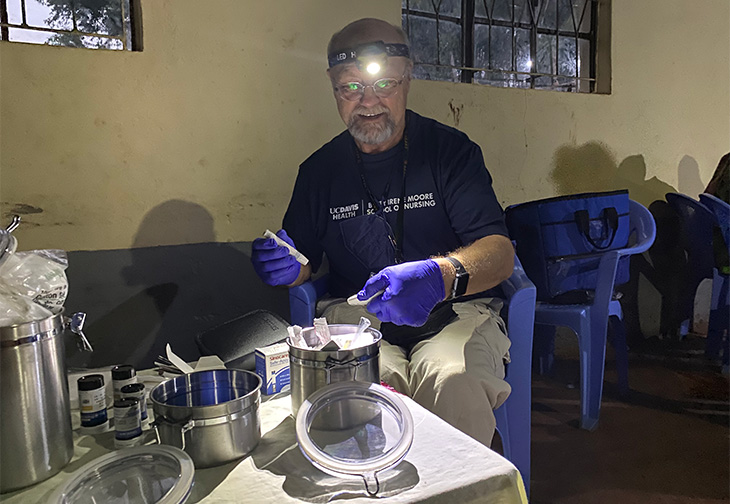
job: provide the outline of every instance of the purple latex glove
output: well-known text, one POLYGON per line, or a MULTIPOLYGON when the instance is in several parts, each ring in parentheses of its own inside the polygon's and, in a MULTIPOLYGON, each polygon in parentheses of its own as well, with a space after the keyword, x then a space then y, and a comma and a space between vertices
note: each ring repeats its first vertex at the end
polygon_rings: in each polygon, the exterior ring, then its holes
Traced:
MULTIPOLYGON (((291 255, 286 247, 278 245, 273 238, 258 238, 253 241, 251 259, 254 269, 260 278, 270 286, 287 285, 293 283, 297 278, 300 272, 301 264, 291 255)), ((280 238, 294 247, 293 241, 287 234, 285 230, 281 229, 275 234, 280 238)))
POLYGON ((442 274, 439 266, 433 259, 428 260, 409 262, 387 267, 369 279, 362 290, 358 294, 358 299, 365 300, 374 295, 380 290, 385 289, 383 295, 376 298, 367 305, 367 310, 375 315, 383 322, 390 322, 399 325, 422 326, 426 321, 431 311, 435 305, 445 298, 445 289, 442 274))

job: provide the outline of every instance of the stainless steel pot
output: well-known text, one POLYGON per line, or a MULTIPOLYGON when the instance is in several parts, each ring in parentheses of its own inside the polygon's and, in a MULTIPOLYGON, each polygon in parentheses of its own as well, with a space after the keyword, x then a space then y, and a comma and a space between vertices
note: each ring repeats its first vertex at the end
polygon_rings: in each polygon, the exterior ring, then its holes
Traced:
POLYGON ((48 478, 60 471, 69 461, 73 454, 72 430, 63 338, 64 327, 69 319, 58 314, 41 320, 0 328, 0 493, 25 487, 48 478))
MULTIPOLYGON (((324 351, 298 348, 289 342, 290 374, 290 382, 292 402, 292 412, 295 418, 302 403, 314 392, 332 383, 347 381, 357 381, 380 384, 379 355, 381 333, 374 328, 365 329, 373 335, 373 342, 365 346, 352 349, 333 351, 324 351)), ((332 336, 356 333, 358 326, 349 324, 331 324, 329 329, 332 336)), ((350 422, 360 416, 353 412, 342 410, 339 415, 343 421, 335 428, 345 429, 350 422)), ((302 336, 308 341, 314 341, 314 327, 302 329, 302 336)), ((332 411, 329 416, 333 418, 338 415, 332 411)), ((341 405, 332 405, 333 408, 345 408, 341 405)))
POLYGON ((259 413, 261 378, 253 372, 238 370, 206 370, 183 375, 166 381, 156 386, 150 393, 155 418, 153 424, 160 443, 175 446, 187 452, 193 460, 196 468, 211 467, 244 457, 255 448, 261 438, 259 413))

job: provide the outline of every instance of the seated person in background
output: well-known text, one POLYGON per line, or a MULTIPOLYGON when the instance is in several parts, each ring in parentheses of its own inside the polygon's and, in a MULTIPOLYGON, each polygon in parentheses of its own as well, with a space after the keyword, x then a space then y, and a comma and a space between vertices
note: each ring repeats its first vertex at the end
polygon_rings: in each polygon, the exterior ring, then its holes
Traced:
POLYGON ((504 379, 504 365, 510 343, 499 315, 500 301, 478 294, 499 284, 512 274, 514 252, 480 148, 461 132, 406 109, 412 68, 406 36, 400 28, 376 19, 362 19, 349 24, 332 37, 328 47, 329 73, 336 103, 347 129, 313 154, 301 166, 279 236, 297 248, 312 261, 303 267, 272 239, 259 238, 253 242, 252 262, 261 279, 270 285, 296 286, 308 280, 327 256, 330 272, 329 292, 335 299, 323 313, 329 323, 358 323, 361 316, 368 316, 384 335, 379 358, 382 380, 485 445, 490 445, 496 425, 492 409, 502 405, 511 389, 504 379), (385 292, 368 303, 366 307, 348 305, 343 299, 359 292, 358 299, 365 300, 383 288, 385 292))
MULTIPOLYGON (((721 158, 711 180, 703 192, 716 196, 730 205, 730 152, 721 158)), ((730 274, 730 259, 728 253, 728 249, 719 227, 715 227, 713 231, 713 249, 715 260, 715 265, 722 274, 730 274)))
POLYGON ((717 166, 712 178, 703 192, 711 194, 730 204, 730 153, 727 153, 722 157, 717 166))

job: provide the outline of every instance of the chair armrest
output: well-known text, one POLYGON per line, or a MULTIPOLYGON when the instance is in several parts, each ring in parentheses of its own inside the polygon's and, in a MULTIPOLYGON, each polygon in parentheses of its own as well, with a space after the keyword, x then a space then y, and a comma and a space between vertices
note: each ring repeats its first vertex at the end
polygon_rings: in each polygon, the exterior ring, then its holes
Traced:
POLYGON ((511 341, 511 361, 507 371, 507 380, 513 387, 518 384, 510 377, 525 376, 530 376, 531 370, 532 351, 536 296, 536 288, 526 275, 517 256, 515 256, 515 263, 512 275, 500 285, 505 297, 507 330, 511 341))
POLYGON ((631 226, 631 231, 638 239, 637 243, 629 247, 617 250, 620 256, 630 255, 642 253, 649 249, 654 242, 656 235, 656 223, 653 216, 647 208, 635 201, 629 199, 631 226))
POLYGON ((327 292, 329 276, 326 275, 313 281, 308 281, 298 286, 293 287, 289 289, 290 315, 292 325, 299 325, 303 327, 307 327, 312 325, 315 314, 316 304, 317 300, 327 292))

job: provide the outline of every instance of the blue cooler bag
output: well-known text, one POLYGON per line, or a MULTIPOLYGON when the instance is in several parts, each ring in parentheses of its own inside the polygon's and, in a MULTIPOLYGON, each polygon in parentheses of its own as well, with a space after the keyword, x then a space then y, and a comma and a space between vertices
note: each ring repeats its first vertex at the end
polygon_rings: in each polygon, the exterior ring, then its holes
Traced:
MULTIPOLYGON (((528 276, 537 287, 537 300, 557 303, 583 303, 589 301, 596 288, 598 266, 603 252, 627 247, 630 227, 628 190, 618 190, 609 192, 587 193, 556 197, 513 205, 506 209, 506 223, 512 239, 516 241, 518 256, 528 276)), ((629 281, 629 256, 624 256, 619 261, 615 284, 620 285, 629 281)))

